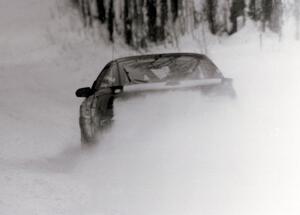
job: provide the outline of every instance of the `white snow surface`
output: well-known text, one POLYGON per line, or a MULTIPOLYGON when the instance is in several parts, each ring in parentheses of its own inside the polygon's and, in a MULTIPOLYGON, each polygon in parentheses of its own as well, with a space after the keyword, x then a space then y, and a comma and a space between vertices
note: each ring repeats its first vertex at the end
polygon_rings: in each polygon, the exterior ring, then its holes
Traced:
MULTIPOLYGON (((217 64, 225 76, 233 78, 237 96, 235 100, 219 97, 206 97, 196 92, 171 92, 140 97, 130 100, 116 100, 113 127, 99 137, 99 143, 92 147, 81 148, 78 121, 78 109, 82 100, 75 97, 74 93, 77 88, 91 85, 101 68, 113 57, 135 54, 124 46, 114 48, 84 34, 76 24, 70 11, 62 11, 63 4, 59 1, 49 0, 0 0, 1 27, 0 44, 0 215, 25 215, 29 214, 48 215, 61 214, 100 215, 195 215, 259 215, 300 214, 300 145, 299 123, 300 115, 300 79, 299 42, 282 39, 281 43, 271 34, 263 35, 263 45, 260 49, 259 35, 251 24, 232 38, 220 40, 209 47, 209 55, 217 64)), ((199 51, 197 45, 188 37, 184 37, 179 51, 199 51)), ((153 51, 174 51, 161 47, 153 51)))

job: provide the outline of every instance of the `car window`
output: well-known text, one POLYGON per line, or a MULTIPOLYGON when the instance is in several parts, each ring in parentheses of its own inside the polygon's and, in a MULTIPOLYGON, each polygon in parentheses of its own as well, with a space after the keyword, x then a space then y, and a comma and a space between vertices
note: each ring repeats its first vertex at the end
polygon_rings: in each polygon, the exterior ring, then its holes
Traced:
POLYGON ((154 69, 150 69, 156 76, 157 77, 161 80, 167 78, 170 73, 170 68, 167 66, 163 66, 163 67, 156 69, 152 68, 154 69))
POLYGON ((116 85, 117 79, 115 75, 113 70, 109 70, 104 76, 101 82, 100 83, 100 88, 102 88, 111 87, 116 85))
POLYGON ((118 86, 119 84, 118 74, 117 67, 115 64, 107 64, 97 79, 95 83, 95 88, 96 90, 101 88, 105 88, 109 87, 118 86))
POLYGON ((205 59, 206 60, 200 60, 200 62, 197 67, 197 68, 199 72, 199 78, 202 79, 219 78, 220 78, 219 72, 217 68, 212 63, 205 59))

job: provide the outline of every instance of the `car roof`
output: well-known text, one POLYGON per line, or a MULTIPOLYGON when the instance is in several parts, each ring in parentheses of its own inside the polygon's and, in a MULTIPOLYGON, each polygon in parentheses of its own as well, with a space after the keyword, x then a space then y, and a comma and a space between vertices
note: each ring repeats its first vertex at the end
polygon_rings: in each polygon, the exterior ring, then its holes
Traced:
POLYGON ((142 55, 130 56, 126 57, 118 58, 112 61, 113 62, 118 62, 116 63, 124 62, 129 60, 133 60, 144 59, 151 58, 168 57, 174 57, 187 56, 199 58, 204 59, 208 59, 206 55, 195 53, 161 53, 159 54, 152 54, 142 55))

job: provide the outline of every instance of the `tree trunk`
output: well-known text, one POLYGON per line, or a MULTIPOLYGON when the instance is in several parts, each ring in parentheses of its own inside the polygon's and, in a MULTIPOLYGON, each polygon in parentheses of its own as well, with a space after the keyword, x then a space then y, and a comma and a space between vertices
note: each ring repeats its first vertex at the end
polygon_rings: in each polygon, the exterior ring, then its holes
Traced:
POLYGON ((101 22, 102 23, 104 23, 106 20, 106 12, 104 4, 104 0, 97 0, 96 2, 97 4, 98 18, 101 22))
POLYGON ((109 38, 111 42, 114 42, 114 4, 114 0, 110 0, 109 4, 108 17, 108 23, 107 27, 108 25, 109 38))
POLYGON ((217 32, 216 22, 216 18, 215 15, 216 17, 217 5, 217 1, 215 0, 206 0, 207 12, 207 17, 209 25, 210 30, 212 34, 216 34, 217 32))
POLYGON ((161 41, 165 40, 166 36, 166 25, 168 21, 168 9, 167 0, 161 0, 160 11, 160 25, 158 31, 158 39, 161 41))
POLYGON ((128 45, 132 45, 132 17, 130 11, 131 6, 132 8, 132 4, 131 4, 133 0, 125 0, 124 7, 124 27, 125 41, 128 45))
POLYGON ((271 18, 273 7, 273 0, 262 0, 261 5, 262 3, 262 20, 263 26, 262 24, 263 28, 263 32, 265 32, 266 27, 267 23, 271 20, 271 18))
POLYGON ((179 0, 171 0, 171 8, 173 20, 173 22, 175 22, 178 16, 179 2, 179 0))
POLYGON ((157 17, 157 13, 156 9, 157 5, 157 0, 147 0, 147 8, 148 26, 148 37, 150 41, 155 42, 157 41, 157 26, 156 21, 157 17))
POLYGON ((237 20, 239 16, 244 16, 245 3, 244 0, 233 0, 230 10, 230 20, 232 24, 232 28, 230 32, 230 34, 236 33, 238 30, 238 24, 237 20))

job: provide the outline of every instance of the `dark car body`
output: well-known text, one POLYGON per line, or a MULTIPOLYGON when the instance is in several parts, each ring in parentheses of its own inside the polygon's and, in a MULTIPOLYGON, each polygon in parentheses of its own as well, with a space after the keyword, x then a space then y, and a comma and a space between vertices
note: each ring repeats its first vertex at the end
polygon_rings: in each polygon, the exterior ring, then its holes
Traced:
POLYGON ((192 53, 171 53, 169 54, 158 54, 134 56, 116 59, 108 63, 103 69, 91 87, 81 88, 76 91, 77 97, 86 97, 80 107, 80 117, 79 121, 80 125, 82 143, 87 143, 94 142, 97 131, 103 129, 110 124, 113 114, 113 108, 115 97, 128 97, 146 92, 158 92, 174 90, 197 90, 203 94, 208 95, 220 95, 235 96, 235 92, 232 85, 232 79, 224 77, 220 71, 210 59, 204 55, 192 53))

